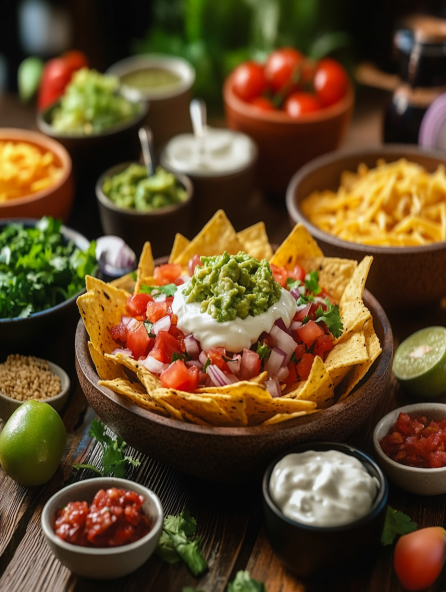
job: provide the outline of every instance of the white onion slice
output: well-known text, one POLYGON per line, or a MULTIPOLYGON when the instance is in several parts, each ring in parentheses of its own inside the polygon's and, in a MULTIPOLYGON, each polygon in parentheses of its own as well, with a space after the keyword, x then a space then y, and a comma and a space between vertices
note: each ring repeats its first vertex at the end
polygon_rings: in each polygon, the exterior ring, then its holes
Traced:
POLYGON ((237 376, 239 375, 241 364, 241 358, 240 354, 236 354, 232 359, 227 362, 227 364, 232 373, 237 376))
POLYGON ((130 329, 140 322, 135 319, 136 318, 131 318, 131 319, 126 326, 128 330, 132 330, 130 329))
POLYGON ((145 360, 144 360, 140 363, 147 369, 151 372, 158 374, 160 374, 170 366, 161 362, 152 356, 148 355, 145 360))
POLYGON ((297 305, 297 312, 299 312, 305 309, 308 305, 308 304, 303 303, 305 304, 297 305))
POLYGON ((129 323, 132 319, 132 317, 123 315, 121 317, 121 322, 124 326, 128 326, 129 323))
POLYGON ((184 342, 185 347, 187 352, 191 358, 195 360, 198 359, 200 352, 199 346, 197 340, 192 336, 194 335, 190 334, 185 337, 184 342))
POLYGON ((240 381, 239 380, 235 375, 225 372, 224 373, 228 382, 228 384, 233 384, 240 381))
POLYGON ((117 348, 112 351, 112 355, 115 355, 119 353, 133 358, 133 354, 131 350, 127 348, 117 348))
POLYGON ((287 356, 285 352, 278 348, 274 347, 271 352, 270 356, 267 361, 265 365, 265 369, 268 373, 270 377, 275 376, 279 370, 283 365, 287 356))
POLYGON ((302 322, 296 321, 295 321, 291 324, 290 328, 292 331, 296 331, 302 326, 302 322))
POLYGON ((200 369, 203 367, 203 363, 202 365, 201 362, 197 360, 190 360, 186 362, 186 366, 189 367, 195 366, 200 369))
POLYGON ((265 386, 270 394, 273 398, 276 398, 281 396, 281 391, 280 384, 277 378, 269 378, 264 382, 265 386))
POLYGON ((288 378, 289 374, 290 371, 289 371, 288 367, 284 366, 286 367, 281 367, 278 371, 276 375, 276 378, 281 382, 285 381, 288 378))
POLYGON ((154 301, 158 303, 159 302, 165 302, 167 297, 166 294, 161 293, 155 297, 154 296, 154 301))
POLYGON ((152 327, 151 332, 156 335, 161 331, 169 331, 169 330, 171 326, 171 319, 169 315, 166 315, 154 323, 152 327))
POLYGON ((208 358, 205 352, 203 351, 201 351, 199 355, 199 361, 204 365, 205 365, 208 358))
POLYGON ((274 345, 285 353, 287 357, 283 365, 286 365, 291 357, 292 354, 297 346, 297 344, 294 339, 274 324, 270 331, 269 335, 273 339, 274 345))

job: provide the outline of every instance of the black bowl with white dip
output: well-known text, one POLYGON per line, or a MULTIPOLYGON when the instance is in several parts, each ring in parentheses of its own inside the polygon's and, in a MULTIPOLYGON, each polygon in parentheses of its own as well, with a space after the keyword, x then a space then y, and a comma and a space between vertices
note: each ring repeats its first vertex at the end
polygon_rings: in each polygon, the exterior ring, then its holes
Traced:
POLYGON ((318 576, 323 571, 333 569, 338 570, 373 556, 379 546, 385 519, 388 494, 388 486, 386 478, 376 463, 364 453, 346 444, 319 442, 310 442, 294 448, 282 454, 271 463, 265 473, 262 486, 264 521, 267 536, 274 551, 289 570, 302 577, 318 576))

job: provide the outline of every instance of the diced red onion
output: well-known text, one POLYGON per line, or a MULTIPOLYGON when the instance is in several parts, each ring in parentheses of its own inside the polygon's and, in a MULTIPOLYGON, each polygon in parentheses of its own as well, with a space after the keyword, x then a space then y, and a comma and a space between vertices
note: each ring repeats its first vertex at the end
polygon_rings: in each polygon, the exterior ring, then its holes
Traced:
POLYGON ((203 351, 201 351, 199 355, 199 361, 204 365, 206 362, 208 358, 205 352, 203 351))
POLYGON ((210 364, 206 371, 211 379, 215 386, 225 386, 231 383, 230 379, 228 379, 227 375, 222 371, 216 365, 210 364))
POLYGON ((197 360, 190 360, 186 362, 186 366, 189 367, 195 366, 200 369, 203 367, 203 363, 202 365, 201 362, 197 360))
POLYGON ((274 324, 285 332, 289 335, 291 335, 291 333, 289 329, 286 326, 283 320, 283 319, 280 318, 276 320, 274 324))
POLYGON ((236 376, 230 373, 224 372, 225 375, 228 381, 228 384, 232 384, 238 382, 239 380, 236 376))
POLYGON ((290 328, 292 331, 296 331, 302 326, 302 322, 296 321, 295 321, 291 324, 290 328))
POLYGON ((299 312, 305 309, 305 308, 309 305, 304 303, 300 305, 297 305, 297 312, 299 312))
POLYGON ((273 341, 275 346, 281 350, 286 353, 287 356, 284 365, 287 364, 292 354, 297 346, 297 344, 292 337, 275 325, 273 325, 270 332, 270 336, 273 341))
POLYGON ((128 330, 130 330, 138 323, 140 322, 135 319, 136 318, 131 318, 131 319, 126 326, 128 330))
POLYGON ((293 288, 290 292, 290 293, 296 301, 297 300, 298 300, 301 295, 301 294, 298 288, 293 288))
POLYGON ((127 349, 121 348, 117 348, 113 350, 112 355, 121 354, 126 355, 133 358, 133 354, 131 350, 126 348, 127 349))
POLYGON ((241 364, 241 357, 239 353, 232 358, 232 360, 228 361, 227 364, 232 373, 237 376, 239 375, 241 364))
POLYGON ((197 340, 192 336, 194 335, 190 334, 185 337, 184 342, 185 347, 187 352, 191 358, 195 360, 198 359, 200 352, 199 346, 197 340))
POLYGON ((145 360, 140 363, 146 367, 149 371, 158 374, 160 374, 170 366, 161 362, 152 356, 148 355, 145 360))
POLYGON ((287 357, 286 353, 280 349, 274 347, 272 350, 270 355, 265 365, 265 370, 268 372, 270 377, 275 376, 279 370, 283 365, 287 357))
POLYGON ((121 315, 121 323, 125 326, 127 326, 132 319, 132 317, 123 315, 122 317, 121 315))
POLYGON ((264 382, 265 386, 270 394, 273 398, 276 398, 281 396, 281 390, 279 380, 276 378, 267 378, 269 379, 264 382))
POLYGON ((288 367, 284 366, 286 367, 281 367, 278 371, 276 375, 276 378, 281 382, 285 381, 288 378, 289 374, 290 371, 289 371, 288 367))
POLYGON ((239 376, 241 380, 248 380, 258 375, 259 357, 257 353, 252 351, 245 348, 242 356, 240 369, 239 376))
POLYGON ((164 293, 157 295, 154 299, 155 302, 165 302, 166 300, 166 294, 162 294, 164 293))
POLYGON ((151 332, 156 335, 161 331, 169 331, 169 330, 171 326, 171 319, 169 315, 166 315, 154 323, 152 327, 151 332))
POLYGON ((123 274, 123 270, 130 270, 134 268, 136 262, 136 258, 135 254, 125 242, 119 237, 110 235, 98 238, 96 242, 96 255, 101 271, 110 276, 118 276, 123 274))

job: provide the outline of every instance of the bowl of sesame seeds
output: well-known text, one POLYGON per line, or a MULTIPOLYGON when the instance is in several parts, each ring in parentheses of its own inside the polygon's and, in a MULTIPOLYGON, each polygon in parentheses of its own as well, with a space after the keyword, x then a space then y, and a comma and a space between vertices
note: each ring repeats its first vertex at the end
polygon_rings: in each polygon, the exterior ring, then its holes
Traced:
POLYGON ((6 421, 21 404, 31 399, 49 403, 58 413, 62 410, 67 400, 70 389, 70 380, 66 372, 57 365, 49 361, 34 357, 15 354, 8 356, 5 362, 0 365, 0 418, 6 421))

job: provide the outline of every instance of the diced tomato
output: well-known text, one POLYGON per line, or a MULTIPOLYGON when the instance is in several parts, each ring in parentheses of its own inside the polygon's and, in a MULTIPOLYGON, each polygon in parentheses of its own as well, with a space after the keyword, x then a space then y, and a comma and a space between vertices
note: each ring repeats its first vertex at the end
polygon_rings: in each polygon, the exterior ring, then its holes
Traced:
POLYGON ((198 385, 202 386, 203 385, 206 383, 208 376, 206 373, 200 371, 199 374, 198 381, 198 385))
POLYGON ((150 322, 154 323, 163 317, 167 315, 172 313, 170 303, 167 298, 165 302, 156 302, 152 301, 147 304, 147 310, 146 312, 147 318, 150 322))
POLYGON ((297 364, 296 369, 297 372, 302 379, 305 380, 307 379, 310 373, 314 359, 314 355, 305 353, 302 357, 301 361, 297 364))
POLYGON ((128 331, 126 326, 121 322, 116 325, 110 328, 110 334, 113 340, 118 342, 123 345, 125 345, 127 338, 128 331))
POLYGON ((188 369, 182 360, 177 360, 172 364, 160 375, 161 385, 167 388, 172 388, 188 392, 192 392, 196 390, 198 382, 198 375, 199 373, 198 368, 194 367, 188 369))
POLYGON ((304 318, 308 316, 310 314, 312 305, 310 302, 305 308, 300 311, 297 312, 292 320, 302 322, 304 318))
POLYGON ((300 266, 296 264, 292 272, 288 270, 288 277, 290 277, 294 279, 295 280, 299 280, 303 282, 305 278, 305 270, 300 266))
POLYGON ((155 268, 154 276, 157 281, 157 285, 166 285, 172 283, 181 276, 182 272, 182 267, 178 264, 165 264, 155 268))
POLYGON ((231 372, 227 364, 222 357, 226 355, 225 349, 221 347, 216 347, 210 349, 207 353, 208 358, 211 360, 211 364, 217 365, 219 369, 225 372, 231 372))
POLYGON ((179 286, 183 284, 184 284, 184 280, 180 278, 177 278, 173 283, 177 286, 179 286))
POLYGON ((294 362, 289 362, 287 366, 289 372, 288 376, 285 381, 286 386, 288 387, 295 383, 297 379, 296 368, 296 366, 294 362))
POLYGON ((332 340, 329 335, 325 334, 317 338, 315 347, 313 352, 315 356, 320 356, 324 361, 324 356, 325 352, 329 352, 333 348, 333 344, 332 340))
POLYGON ((330 302, 333 305, 337 304, 336 303, 332 296, 322 287, 321 286, 321 291, 319 295, 317 295, 325 300, 327 298, 330 302))
POLYGON ((160 362, 170 364, 173 353, 183 353, 184 348, 180 342, 168 332, 164 331, 160 331, 156 337, 154 345, 150 353, 150 355, 160 361, 160 362))
POLYGON ((133 326, 132 329, 128 331, 127 343, 127 347, 132 351, 133 357, 137 360, 141 357, 146 355, 153 346, 155 340, 148 335, 146 328, 143 323, 138 323, 133 326))
POLYGON ((245 348, 242 354, 241 366, 239 376, 239 380, 248 380, 258 375, 260 371, 260 367, 261 361, 257 353, 245 348))
POLYGON ((305 277, 305 271, 300 265, 295 265, 294 270, 287 270, 283 267, 278 267, 272 264, 271 263, 271 268, 273 275, 275 279, 283 288, 287 288, 287 279, 292 278, 293 280, 297 280, 304 281, 305 277))
POLYGON ((176 325, 172 324, 171 325, 168 332, 176 339, 180 341, 180 340, 184 340, 185 335, 184 334, 176 325))
POLYGON ((303 325, 297 331, 302 340, 309 349, 316 339, 322 335, 324 335, 324 331, 318 324, 313 321, 310 321, 303 325))
POLYGON ((147 308, 147 304, 152 301, 153 301, 153 297, 149 294, 142 293, 138 293, 127 298, 127 309, 130 315, 134 317, 140 316, 145 314, 147 308))
POLYGON ((295 357, 297 361, 301 360, 303 356, 306 352, 306 346, 303 344, 301 344, 297 346, 295 350, 295 357))
POLYGON ((188 272, 191 277, 194 273, 195 269, 198 265, 200 266, 204 265, 201 262, 201 256, 198 254, 196 254, 189 260, 188 265, 188 272))

